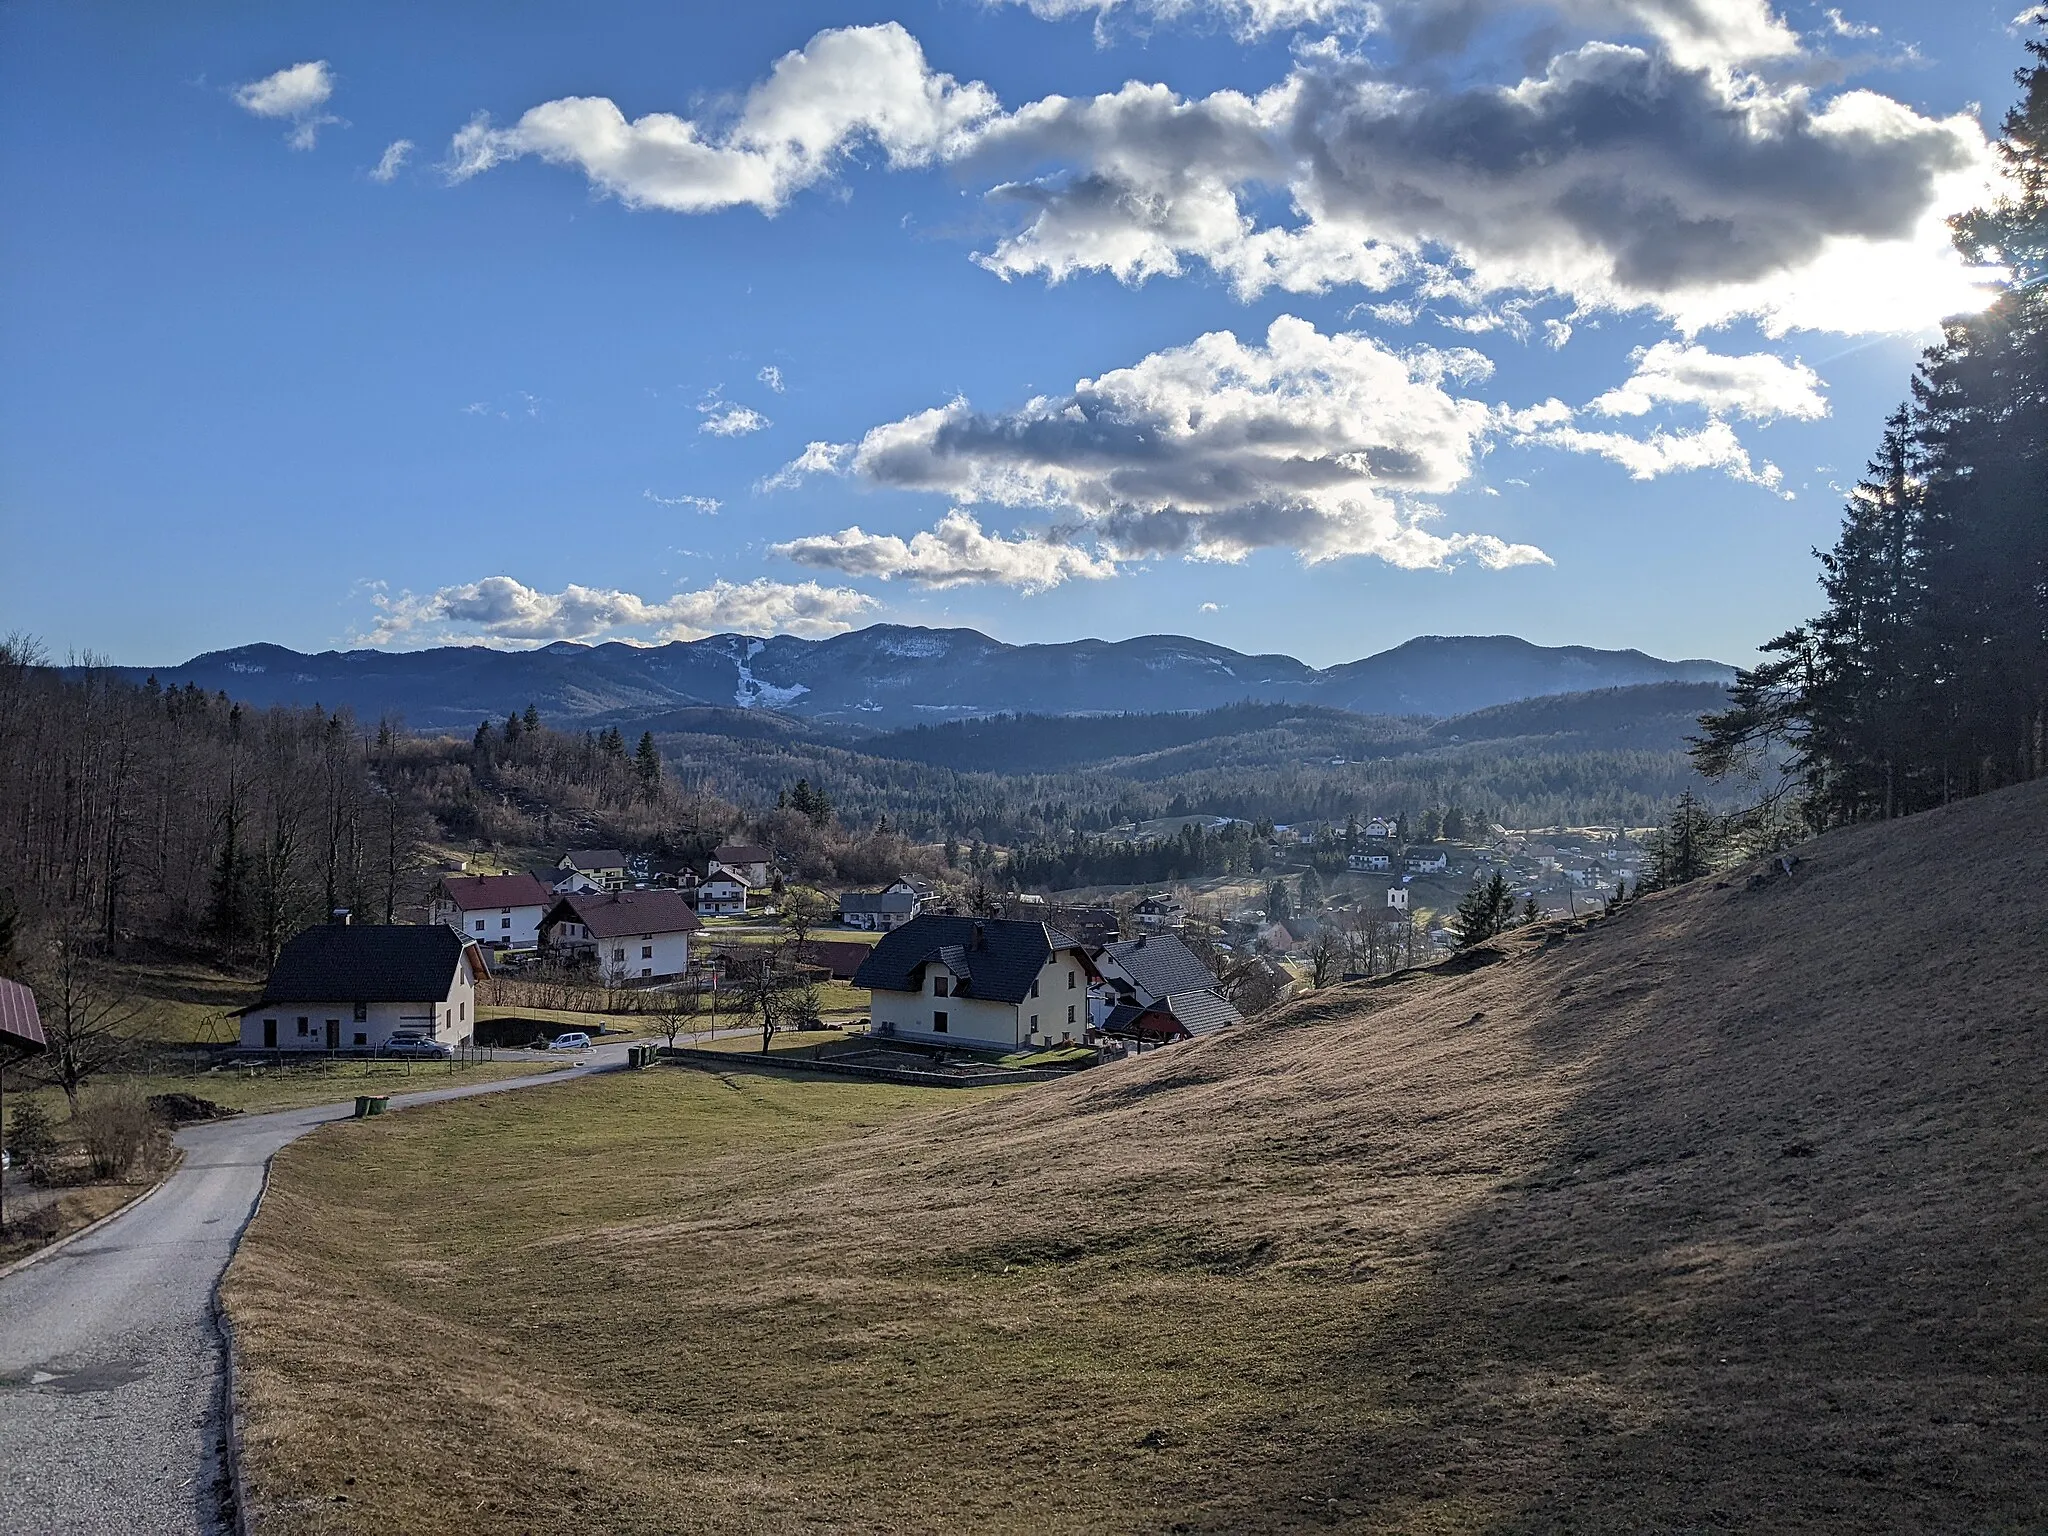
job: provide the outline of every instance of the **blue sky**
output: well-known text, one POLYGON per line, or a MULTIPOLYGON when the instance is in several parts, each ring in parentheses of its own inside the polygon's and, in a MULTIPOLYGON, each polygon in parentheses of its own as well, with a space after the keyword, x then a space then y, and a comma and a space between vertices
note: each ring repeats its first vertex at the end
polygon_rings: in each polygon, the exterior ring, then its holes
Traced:
POLYGON ((1351 0, 975 0, 895 5, 357 4, 0 7, 0 336, 0 624, 70 651, 150 664, 259 639, 310 649, 835 630, 876 621, 970 625, 1015 642, 1172 631, 1331 664, 1425 633, 1491 633, 1735 660, 1814 605, 1813 563, 1933 321, 1973 291, 1942 245, 1937 218, 1978 194, 2021 50, 2004 3, 1768 5, 1765 0, 1392 0, 1375 30, 1351 0))

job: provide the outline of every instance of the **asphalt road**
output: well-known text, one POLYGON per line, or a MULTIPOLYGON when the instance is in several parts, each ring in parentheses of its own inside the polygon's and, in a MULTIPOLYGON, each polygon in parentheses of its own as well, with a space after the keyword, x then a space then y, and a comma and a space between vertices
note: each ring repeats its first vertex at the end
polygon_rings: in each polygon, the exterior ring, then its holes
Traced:
MULTIPOLYGON (((181 1131, 184 1163, 155 1193, 71 1247, 0 1281, 0 1530, 16 1536, 141 1536, 145 1533, 209 1536, 227 1530, 223 1348, 213 1315, 214 1290, 255 1207, 269 1159, 278 1149, 322 1123, 350 1116, 351 1104, 244 1117, 181 1131)), ((393 1097, 394 1108, 568 1080, 623 1063, 625 1045, 594 1048, 566 1071, 393 1097)))

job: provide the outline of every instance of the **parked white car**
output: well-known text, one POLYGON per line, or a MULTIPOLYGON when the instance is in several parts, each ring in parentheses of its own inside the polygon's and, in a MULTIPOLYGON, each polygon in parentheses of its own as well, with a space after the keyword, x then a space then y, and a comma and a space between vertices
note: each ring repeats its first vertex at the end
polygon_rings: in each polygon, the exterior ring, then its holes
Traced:
POLYGON ((560 1034, 551 1041, 547 1047, 549 1051, 573 1051, 589 1049, 593 1043, 590 1036, 586 1032, 574 1031, 560 1034))

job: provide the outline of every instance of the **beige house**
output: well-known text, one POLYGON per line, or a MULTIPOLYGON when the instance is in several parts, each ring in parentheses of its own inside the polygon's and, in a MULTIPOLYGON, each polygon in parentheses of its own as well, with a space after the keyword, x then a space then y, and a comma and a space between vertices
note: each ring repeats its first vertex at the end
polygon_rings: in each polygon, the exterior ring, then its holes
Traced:
POLYGON ((241 1013, 241 1042, 244 1048, 296 1052, 376 1051, 396 1037, 430 1038, 453 1047, 468 1042, 475 1031, 475 984, 490 974, 482 950, 445 925, 352 925, 342 913, 334 922, 304 931, 284 944, 260 1001, 241 1013))

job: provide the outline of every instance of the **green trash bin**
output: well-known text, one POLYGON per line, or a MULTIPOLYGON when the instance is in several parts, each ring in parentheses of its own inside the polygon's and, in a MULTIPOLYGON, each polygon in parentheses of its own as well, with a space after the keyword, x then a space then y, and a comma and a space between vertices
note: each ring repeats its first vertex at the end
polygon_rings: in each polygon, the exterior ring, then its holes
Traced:
POLYGON ((365 1118, 370 1112, 369 1108, 370 1100, 369 1096, 359 1094, 355 1099, 354 1117, 358 1119, 365 1118))
POLYGON ((388 1107, 389 1101, 388 1096, 379 1095, 365 1097, 366 1114, 373 1117, 382 1115, 388 1107))

